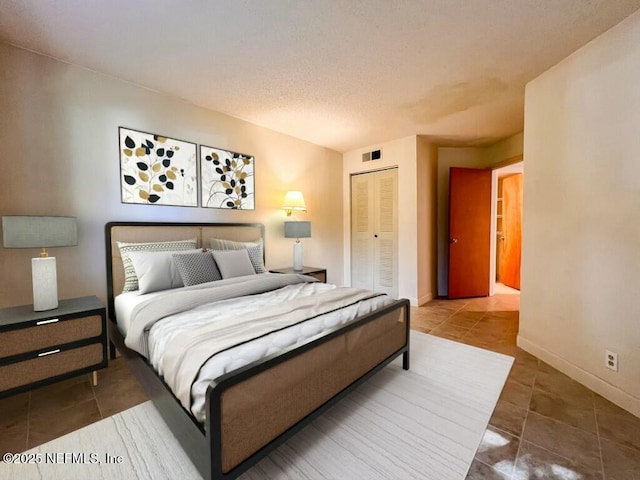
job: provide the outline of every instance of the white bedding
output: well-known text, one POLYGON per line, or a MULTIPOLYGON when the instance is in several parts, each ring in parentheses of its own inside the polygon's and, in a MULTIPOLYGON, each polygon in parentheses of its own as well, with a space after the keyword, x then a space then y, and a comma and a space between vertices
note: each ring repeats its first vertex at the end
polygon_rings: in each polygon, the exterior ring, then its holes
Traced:
POLYGON ((161 295, 165 292, 161 291, 145 294, 140 294, 139 291, 132 291, 130 292, 124 292, 114 298, 114 305, 118 327, 125 337, 127 334, 131 320, 131 313, 137 305, 155 296, 161 295))
MULTIPOLYGON (((191 387, 191 412, 199 422, 205 422, 205 398, 207 388, 211 381, 226 373, 258 360, 279 352, 288 347, 362 315, 389 304, 393 301, 390 297, 384 295, 371 298, 345 308, 322 315, 225 350, 212 357, 203 365, 191 387)), ((163 366, 163 356, 170 341, 182 333, 216 321, 222 322, 235 318, 241 318, 252 312, 282 305, 295 298, 305 297, 336 289, 334 285, 315 282, 313 283, 297 283, 264 293, 203 304, 190 310, 165 317, 155 322, 148 332, 148 343, 149 361, 160 375, 164 375, 163 366)), ((119 302, 123 309, 125 305, 134 307, 150 295, 138 295, 137 298, 128 297, 119 302)))

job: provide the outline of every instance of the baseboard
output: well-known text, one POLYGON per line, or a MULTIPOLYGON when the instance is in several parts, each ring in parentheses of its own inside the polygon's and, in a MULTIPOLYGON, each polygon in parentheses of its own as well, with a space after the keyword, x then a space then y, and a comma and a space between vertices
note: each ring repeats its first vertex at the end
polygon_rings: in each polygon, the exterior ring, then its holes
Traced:
POLYGON ((627 393, 620 389, 608 383, 589 372, 573 364, 518 334, 517 341, 518 348, 519 347, 543 361, 617 405, 640 418, 640 399, 627 393))
POLYGON ((430 301, 434 298, 434 296, 432 292, 425 295, 421 297, 419 299, 418 297, 417 306, 421 306, 430 301))

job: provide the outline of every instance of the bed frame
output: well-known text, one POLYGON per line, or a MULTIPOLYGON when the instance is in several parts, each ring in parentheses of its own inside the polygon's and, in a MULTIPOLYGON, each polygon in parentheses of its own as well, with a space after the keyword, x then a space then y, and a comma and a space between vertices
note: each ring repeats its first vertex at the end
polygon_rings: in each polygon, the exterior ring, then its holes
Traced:
POLYGON ((142 356, 127 347, 115 321, 114 296, 122 290, 125 275, 116 241, 165 241, 197 238, 199 246, 208 246, 208 239, 213 237, 241 241, 250 241, 264 237, 264 225, 251 223, 225 224, 110 222, 105 227, 108 295, 109 329, 113 357, 117 348, 145 389, 159 412, 203 477, 211 480, 236 478, 401 354, 404 369, 409 370, 409 348, 410 306, 408 300, 403 299, 319 336, 313 337, 277 355, 262 359, 212 381, 206 393, 206 424, 204 428, 182 406, 165 383, 142 356))

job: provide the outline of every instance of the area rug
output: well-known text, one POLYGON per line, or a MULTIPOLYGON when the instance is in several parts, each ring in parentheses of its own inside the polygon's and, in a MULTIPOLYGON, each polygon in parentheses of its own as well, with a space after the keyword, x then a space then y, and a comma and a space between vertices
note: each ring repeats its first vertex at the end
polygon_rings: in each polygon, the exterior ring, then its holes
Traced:
MULTIPOLYGON (((399 359, 378 373, 242 476, 243 480, 288 479, 410 479, 459 480, 465 478, 513 361, 511 357, 412 331, 411 336, 411 371, 402 371, 399 359)), ((0 464, 0 478, 41 479, 197 479, 201 477, 149 401, 133 408, 42 445, 27 452, 22 460, 34 462, 25 464, 0 464)))

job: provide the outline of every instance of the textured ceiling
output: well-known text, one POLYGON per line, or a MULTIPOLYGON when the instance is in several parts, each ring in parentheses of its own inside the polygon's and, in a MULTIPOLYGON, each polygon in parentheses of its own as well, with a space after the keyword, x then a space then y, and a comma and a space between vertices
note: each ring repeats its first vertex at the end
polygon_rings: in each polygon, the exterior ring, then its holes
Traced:
POLYGON ((532 79, 639 8, 639 0, 185 0, 0 0, 0 40, 144 86, 341 152, 414 134, 428 135, 443 145, 485 145, 523 130, 524 85, 532 79))

